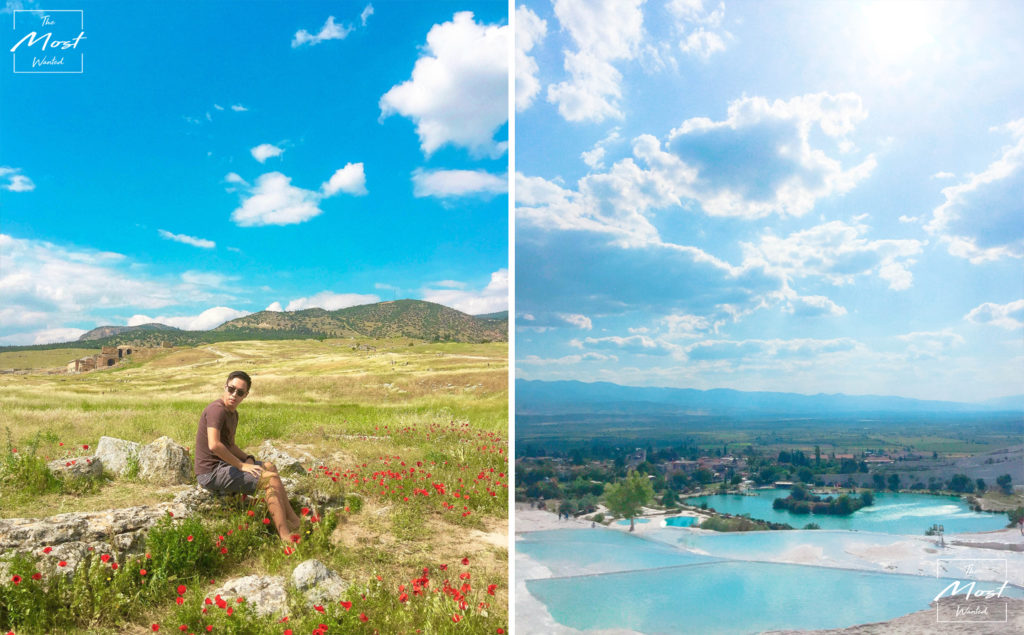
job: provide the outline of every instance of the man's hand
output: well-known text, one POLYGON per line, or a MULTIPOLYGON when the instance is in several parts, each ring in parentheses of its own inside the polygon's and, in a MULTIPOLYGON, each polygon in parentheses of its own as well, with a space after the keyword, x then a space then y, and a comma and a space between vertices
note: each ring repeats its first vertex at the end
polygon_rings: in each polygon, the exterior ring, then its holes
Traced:
POLYGON ((262 466, 254 464, 247 463, 243 463, 240 468, 243 472, 252 474, 258 478, 262 475, 263 470, 262 466))

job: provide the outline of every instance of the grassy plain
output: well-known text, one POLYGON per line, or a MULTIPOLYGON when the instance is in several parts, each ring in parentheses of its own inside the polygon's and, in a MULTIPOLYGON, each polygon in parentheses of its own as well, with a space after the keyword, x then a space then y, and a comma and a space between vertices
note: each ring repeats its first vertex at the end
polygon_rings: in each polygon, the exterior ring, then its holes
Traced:
MULTIPOLYGON (((439 633, 455 626, 454 613, 495 633, 495 625, 507 627, 508 364, 506 343, 468 344, 338 339, 324 340, 222 342, 191 349, 174 349, 145 361, 77 375, 0 375, 0 428, 8 429, 12 448, 36 445, 36 453, 49 459, 86 455, 102 435, 146 443, 164 434, 191 448, 202 408, 220 396, 227 373, 243 369, 253 377, 252 393, 239 408, 238 445, 253 452, 267 438, 323 458, 326 470, 345 474, 338 486, 362 498, 362 507, 341 515, 317 556, 349 580, 396 588, 416 576, 422 567, 472 561, 473 582, 497 584, 485 598, 487 609, 475 605, 443 614, 432 608, 416 627, 439 633), (435 496, 413 494, 419 487, 435 496), (448 490, 441 496, 435 484, 448 490)), ((21 491, 14 484, 0 485, 0 517, 42 517, 69 511, 103 509, 171 499, 180 488, 155 487, 136 481, 112 480, 83 491, 41 494, 21 491)), ((299 560, 281 560, 280 547, 268 533, 265 546, 217 577, 266 571, 286 576, 299 560)), ((140 607, 137 624, 157 623, 179 608, 140 607)), ((121 630, 100 620, 91 630, 121 630)), ((0 452, 9 450, 0 436, 0 452)))
POLYGON ((69 348, 65 349, 31 350, 24 351, 0 352, 0 369, 37 369, 62 368, 69 362, 79 358, 95 354, 100 352, 99 348, 92 349, 82 348, 69 348))

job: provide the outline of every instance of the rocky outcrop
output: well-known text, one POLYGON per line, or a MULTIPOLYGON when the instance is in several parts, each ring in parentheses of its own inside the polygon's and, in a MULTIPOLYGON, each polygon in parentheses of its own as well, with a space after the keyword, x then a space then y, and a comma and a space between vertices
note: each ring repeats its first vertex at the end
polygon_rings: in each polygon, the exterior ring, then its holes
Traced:
POLYGON ((142 447, 138 450, 139 477, 148 481, 167 484, 185 484, 193 481, 193 461, 187 448, 176 443, 170 437, 164 436, 142 447))
POLYGON ((100 476, 103 471, 103 463, 98 457, 94 456, 88 457, 78 457, 51 461, 46 465, 50 471, 59 477, 66 478, 91 478, 100 476))
POLYGON ((184 506, 172 503, 93 512, 67 513, 41 519, 20 518, 0 519, 0 553, 26 553, 40 557, 40 565, 42 573, 70 574, 89 553, 136 553, 142 550, 146 531, 162 518, 171 514, 177 517, 187 516, 189 512, 184 506), (58 564, 65 561, 64 567, 58 564))
POLYGON ((140 447, 139 443, 124 440, 110 437, 102 436, 99 440, 96 451, 96 455, 102 462, 105 472, 114 476, 123 476, 128 472, 133 462, 137 460, 140 447))
POLYGON ((288 608, 284 577, 278 576, 259 576, 253 575, 228 580, 219 588, 215 592, 213 597, 220 596, 230 604, 234 604, 237 598, 243 598, 245 602, 255 614, 262 617, 272 615, 276 613, 287 613, 288 608))
POLYGON ((265 442, 256 450, 255 455, 260 461, 273 463, 277 468, 279 474, 283 477, 287 475, 293 475, 298 476, 307 474, 307 470, 303 465, 301 461, 283 450, 276 448, 269 440, 265 442))
POLYGON ((295 568, 291 577, 291 582, 305 597, 310 604, 325 604, 339 599, 349 585, 340 575, 328 568, 318 560, 312 559, 302 563, 295 568))

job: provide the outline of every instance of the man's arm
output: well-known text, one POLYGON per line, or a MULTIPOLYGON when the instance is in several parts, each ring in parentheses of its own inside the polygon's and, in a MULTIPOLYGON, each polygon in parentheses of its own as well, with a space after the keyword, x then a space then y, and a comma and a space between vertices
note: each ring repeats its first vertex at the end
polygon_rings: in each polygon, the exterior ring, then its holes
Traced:
POLYGON ((248 455, 234 444, 228 446, 222 442, 219 429, 211 426, 207 428, 207 439, 210 451, 227 463, 240 470, 248 472, 254 469, 260 470, 259 466, 245 462, 248 455))

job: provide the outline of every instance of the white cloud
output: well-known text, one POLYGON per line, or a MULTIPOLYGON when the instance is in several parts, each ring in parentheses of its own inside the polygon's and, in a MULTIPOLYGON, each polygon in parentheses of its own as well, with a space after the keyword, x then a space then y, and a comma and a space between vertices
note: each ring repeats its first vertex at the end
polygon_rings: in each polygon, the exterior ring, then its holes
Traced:
POLYGON ((541 358, 535 355, 529 355, 516 361, 517 366, 522 364, 538 366, 572 366, 584 361, 606 361, 618 362, 618 357, 614 355, 608 355, 600 353, 589 352, 582 355, 570 355, 557 358, 541 358))
POLYGON ((1001 305, 995 303, 985 302, 972 310, 963 318, 975 324, 996 326, 1008 330, 1024 328, 1024 299, 1001 305))
POLYGON ((478 315, 508 310, 509 281, 508 270, 503 268, 491 274, 490 282, 484 289, 477 291, 469 289, 432 289, 428 288, 422 290, 422 299, 450 307, 471 315, 478 315))
POLYGON ((800 317, 832 316, 836 317, 844 315, 848 312, 844 307, 838 305, 828 298, 824 296, 812 295, 814 296, 799 296, 795 295, 785 304, 787 312, 800 317))
POLYGON ((577 51, 565 51, 564 66, 571 79, 548 86, 547 101, 557 104, 560 115, 568 121, 578 122, 582 121, 599 122, 609 118, 623 117, 619 104, 622 75, 611 62, 634 59, 638 53, 643 35, 641 4, 644 0, 557 0, 554 9, 562 28, 568 32, 577 46, 577 51))
POLYGON ((142 314, 134 315, 125 323, 129 326, 136 326, 151 323, 158 323, 188 331, 204 331, 213 329, 228 321, 251 314, 249 312, 232 309, 228 307, 219 306, 208 309, 197 315, 187 316, 160 316, 152 317, 142 314))
POLYGON ((626 337, 618 336, 611 336, 598 338, 588 337, 581 340, 575 339, 570 341, 570 345, 579 348, 591 348, 620 350, 631 353, 649 355, 661 355, 668 354, 675 347, 667 342, 657 341, 644 335, 631 335, 626 337))
MULTIPOLYGON (((346 38, 355 28, 347 25, 339 25, 334 22, 334 16, 329 16, 320 31, 315 36, 303 29, 295 33, 291 45, 293 49, 306 44, 313 46, 328 40, 338 40, 346 38)), ((372 11, 372 7, 368 7, 372 11)))
POLYGON ((414 120, 423 152, 428 156, 446 144, 465 148, 475 155, 501 156, 507 150, 507 142, 495 142, 493 136, 508 119, 508 65, 507 44, 511 34, 510 26, 484 25, 475 23, 472 12, 455 13, 452 21, 432 26, 427 36, 427 45, 414 67, 410 80, 392 87, 379 101, 382 118, 396 113, 414 120))
POLYGON ((253 158, 262 164, 269 158, 280 156, 284 151, 283 149, 268 143, 264 143, 252 148, 250 151, 253 158))
POLYGON ((271 172, 258 177, 255 186, 249 189, 248 197, 243 199, 241 205, 232 212, 231 220, 241 227, 257 226, 298 224, 309 220, 322 213, 319 204, 321 197, 319 193, 291 186, 291 178, 279 172, 271 172))
POLYGON ((0 337, 0 343, 11 345, 37 345, 58 343, 74 341, 88 331, 76 328, 48 328, 31 332, 23 333, 18 333, 0 337))
POLYGON ((464 289, 468 287, 467 283, 461 281, 451 280, 443 280, 431 283, 430 284, 431 287, 438 287, 456 289, 464 289))
POLYGON ((899 222, 907 224, 910 223, 916 223, 921 221, 921 217, 902 215, 898 218, 899 222))
POLYGON ((329 311, 333 311, 349 307, 380 302, 380 297, 370 294, 340 294, 329 291, 323 291, 312 296, 299 298, 289 302, 285 311, 296 311, 313 308, 321 308, 329 311))
POLYGON ((949 329, 935 332, 915 332, 896 336, 896 339, 906 344, 906 351, 908 358, 917 361, 939 359, 954 348, 962 345, 966 342, 963 337, 949 329))
POLYGON ((474 196, 489 198, 496 195, 506 193, 508 189, 507 175, 497 175, 481 170, 425 170, 417 168, 412 175, 415 197, 433 197, 444 198, 474 196))
POLYGON ((272 303, 267 307, 266 307, 265 311, 276 312, 283 312, 284 310, 280 302, 276 301, 272 303))
POLYGON ((360 15, 361 25, 365 27, 367 23, 369 17, 374 14, 374 9, 372 4, 367 4, 363 10, 360 15))
POLYGON ((214 108, 219 111, 224 111, 224 107, 223 107, 218 104, 214 104, 214 108))
POLYGON ((25 192, 35 190, 35 184, 27 176, 20 174, 21 168, 14 168, 6 166, 0 166, 0 188, 12 192, 25 192))
POLYGON ((229 282, 238 280, 238 276, 231 276, 215 273, 190 270, 181 274, 181 278, 184 283, 191 285, 209 287, 223 287, 229 282))
POLYGON ((931 178, 936 179, 948 179, 955 178, 955 174, 950 172, 941 171, 932 175, 931 178))
POLYGON ((515 12, 516 27, 515 72, 515 89, 516 111, 523 111, 529 107, 540 90, 541 86, 537 76, 539 70, 536 60, 528 54, 546 35, 548 24, 523 4, 515 12))
POLYGON ((731 34, 720 27, 724 19, 725 6, 721 1, 714 10, 709 11, 704 8, 702 0, 672 0, 665 6, 676 21, 675 28, 681 37, 679 47, 683 52, 695 55, 707 60, 713 53, 725 50, 725 39, 731 38, 731 34))
MULTIPOLYGON (((661 322, 668 331, 663 336, 669 338, 683 338, 688 339, 701 337, 712 328, 712 322, 705 316, 675 313, 662 317, 661 322)), ((630 333, 646 333, 649 329, 630 329, 630 333)))
POLYGON ((603 159, 606 152, 605 148, 599 146, 587 151, 583 151, 581 154, 581 158, 585 164, 594 169, 604 168, 603 159))
POLYGON ((559 317, 569 324, 584 330, 592 330, 592 322, 590 318, 581 314, 560 314, 559 317))
POLYGON ((322 184, 321 189, 325 197, 330 197, 340 191, 353 195, 361 196, 367 194, 368 192, 365 186, 366 180, 364 169, 364 163, 348 163, 342 168, 337 170, 328 181, 322 184))
POLYGON ((767 340, 754 339, 744 340, 706 340, 691 345, 685 348, 686 359, 696 361, 759 359, 813 359, 836 354, 846 353, 861 348, 859 343, 849 338, 840 338, 827 340, 798 338, 790 340, 777 339, 767 340))
POLYGON ((933 210, 932 218, 924 227, 929 233, 941 237, 951 255, 966 259, 975 264, 998 260, 1005 257, 1024 258, 1024 223, 1021 219, 1021 193, 1024 189, 1024 118, 994 129, 1010 133, 1015 143, 1003 148, 1002 154, 981 173, 969 175, 966 181, 941 189, 946 201, 933 210))
POLYGON ((182 234, 175 234, 159 228, 158 232, 161 237, 170 240, 206 249, 211 249, 216 247, 216 242, 209 240, 190 236, 182 234))
POLYGON ((236 112, 244 112, 248 111, 248 108, 240 104, 236 104, 231 106, 231 109, 236 112))
MULTIPOLYGON (((863 224, 851 225, 838 221, 834 221, 796 232, 785 238, 776 237, 770 232, 761 236, 757 244, 740 242, 744 255, 744 267, 749 268, 763 267, 767 271, 783 275, 786 280, 811 276, 821 276, 835 285, 851 284, 857 276, 875 275, 887 281, 892 290, 903 290, 912 286, 912 275, 908 269, 915 262, 914 257, 922 252, 924 243, 911 239, 891 240, 868 240, 862 237, 869 229, 863 224)), ((811 305, 825 306, 820 300, 814 300, 811 305)), ((843 314, 834 308, 829 311, 834 315, 843 314)))

